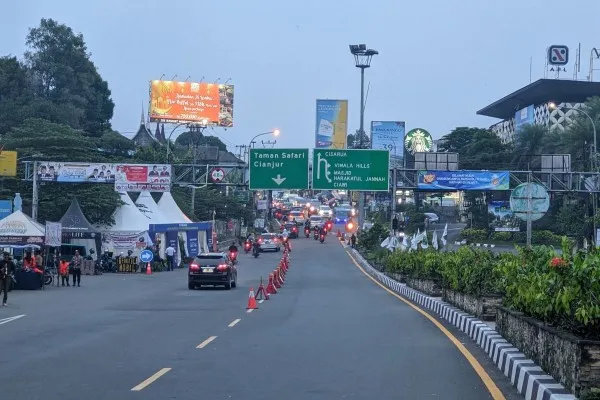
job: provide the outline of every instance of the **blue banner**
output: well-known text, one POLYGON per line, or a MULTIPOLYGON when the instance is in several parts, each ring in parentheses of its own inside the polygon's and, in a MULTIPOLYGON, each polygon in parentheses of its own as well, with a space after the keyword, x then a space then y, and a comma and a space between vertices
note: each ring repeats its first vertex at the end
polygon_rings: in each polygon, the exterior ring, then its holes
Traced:
POLYGON ((179 253, 178 232, 174 231, 167 231, 165 237, 166 235, 166 247, 172 246, 175 249, 176 253, 179 253))
POLYGON ((13 201, 11 200, 0 200, 0 219, 2 219, 12 214, 12 205, 13 201))
POLYGON ((418 172, 418 181, 417 188, 423 190, 479 190, 483 191, 500 190, 509 190, 510 175, 507 171, 484 172, 480 171, 424 171, 422 170, 418 172))
POLYGON ((200 252, 199 250, 198 237, 198 231, 188 231, 187 234, 187 243, 186 245, 189 257, 193 257, 197 256, 200 252))

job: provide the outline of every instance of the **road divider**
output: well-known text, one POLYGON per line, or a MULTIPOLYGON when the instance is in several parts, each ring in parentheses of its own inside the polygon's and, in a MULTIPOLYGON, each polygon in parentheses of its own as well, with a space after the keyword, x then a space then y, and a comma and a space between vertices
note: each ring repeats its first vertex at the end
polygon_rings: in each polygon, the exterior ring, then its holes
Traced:
POLYGON ((131 389, 131 391, 140 391, 142 390, 151 384, 170 371, 171 371, 172 368, 163 368, 142 382, 131 389))
POLYGON ((264 287, 262 276, 257 290, 255 293, 253 288, 250 288, 250 292, 246 309, 248 314, 254 310, 259 308, 258 304, 262 304, 264 300, 269 300, 271 295, 277 294, 279 288, 280 290, 285 283, 287 273, 290 267, 290 250, 286 248, 283 253, 283 255, 273 272, 269 274, 268 284, 264 287))
POLYGON ((205 340, 196 347, 198 349, 202 349, 205 347, 217 338, 217 336, 211 336, 205 340))

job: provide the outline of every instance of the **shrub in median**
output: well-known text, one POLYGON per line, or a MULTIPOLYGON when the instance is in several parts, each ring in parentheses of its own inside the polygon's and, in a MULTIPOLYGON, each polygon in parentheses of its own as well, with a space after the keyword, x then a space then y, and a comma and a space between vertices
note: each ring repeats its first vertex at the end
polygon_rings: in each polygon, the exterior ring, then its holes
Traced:
POLYGON ((477 249, 473 249, 466 247, 461 247, 457 251, 444 253, 442 265, 443 286, 457 292, 477 296, 495 294, 502 292, 499 271, 495 265, 499 257, 488 251, 477 249))

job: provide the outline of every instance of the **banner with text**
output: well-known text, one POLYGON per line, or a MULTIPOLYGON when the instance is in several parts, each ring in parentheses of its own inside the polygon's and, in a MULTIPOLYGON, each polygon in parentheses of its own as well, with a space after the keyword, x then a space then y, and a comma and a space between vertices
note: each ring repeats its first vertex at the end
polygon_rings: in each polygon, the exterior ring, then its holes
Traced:
POLYGON ((315 148, 322 149, 346 149, 348 112, 348 100, 316 100, 316 117, 315 140, 315 148))
POLYGON ((404 150, 405 122, 403 121, 371 121, 371 149, 388 150, 391 157, 399 159, 403 158, 404 150))
POLYGON ((488 172, 476 171, 426 171, 422 170, 418 172, 418 189, 429 190, 509 190, 509 172, 505 171, 488 172))
POLYGON ((157 164, 130 164, 71 162, 39 162, 37 169, 38 180, 46 182, 73 183, 114 183, 116 191, 140 191, 144 190, 165 192, 170 190, 171 180, 171 165, 157 164))
POLYGON ((488 213, 494 215, 493 219, 490 223, 490 227, 496 232, 519 232, 521 220, 513 214, 510 207, 510 202, 505 200, 491 200, 488 204, 488 213))

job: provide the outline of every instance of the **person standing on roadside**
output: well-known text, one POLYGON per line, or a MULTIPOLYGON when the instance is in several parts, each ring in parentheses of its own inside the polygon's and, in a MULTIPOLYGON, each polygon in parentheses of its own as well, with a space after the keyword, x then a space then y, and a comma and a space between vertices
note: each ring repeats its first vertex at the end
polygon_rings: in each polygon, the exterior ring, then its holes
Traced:
POLYGON ((3 297, 3 301, 2 305, 7 306, 8 291, 9 291, 12 279, 12 275, 16 269, 13 261, 12 261, 8 252, 3 252, 3 259, 0 263, 0 291, 4 291, 3 297))
POLYGON ((35 254, 35 259, 36 267, 42 270, 46 269, 43 263, 43 258, 41 255, 41 254, 40 250, 36 250, 34 254, 35 254))
POLYGON ((75 250, 75 253, 73 257, 71 263, 72 268, 73 266, 73 286, 74 288, 77 282, 77 287, 80 287, 81 274, 82 262, 83 260, 78 250, 75 250))
POLYGON ((171 245, 170 245, 166 248, 165 252, 167 259, 167 270, 169 271, 173 271, 174 265, 175 248, 171 245))

